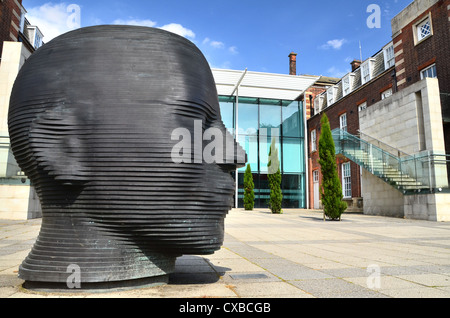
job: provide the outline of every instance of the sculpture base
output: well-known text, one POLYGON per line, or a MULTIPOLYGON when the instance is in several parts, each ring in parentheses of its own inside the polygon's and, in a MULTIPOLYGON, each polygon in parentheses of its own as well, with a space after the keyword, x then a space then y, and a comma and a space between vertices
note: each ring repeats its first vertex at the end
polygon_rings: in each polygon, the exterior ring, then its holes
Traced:
POLYGON ((23 288, 29 291, 51 293, 101 293, 123 291, 142 288, 150 288, 165 285, 169 282, 169 275, 161 275, 152 277, 121 281, 100 282, 94 283, 81 283, 78 288, 69 288, 67 284, 55 282, 43 282, 25 281, 22 285, 23 288))

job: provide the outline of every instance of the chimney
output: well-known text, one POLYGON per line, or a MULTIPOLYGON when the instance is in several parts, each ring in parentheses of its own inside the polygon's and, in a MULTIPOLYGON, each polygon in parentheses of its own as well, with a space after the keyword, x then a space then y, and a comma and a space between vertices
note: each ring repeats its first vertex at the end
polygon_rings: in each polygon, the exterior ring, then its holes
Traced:
POLYGON ((352 72, 353 72, 363 63, 359 60, 355 60, 350 63, 352 67, 352 72))
POLYGON ((297 75, 296 64, 296 60, 297 54, 292 52, 289 55, 289 75, 297 75))

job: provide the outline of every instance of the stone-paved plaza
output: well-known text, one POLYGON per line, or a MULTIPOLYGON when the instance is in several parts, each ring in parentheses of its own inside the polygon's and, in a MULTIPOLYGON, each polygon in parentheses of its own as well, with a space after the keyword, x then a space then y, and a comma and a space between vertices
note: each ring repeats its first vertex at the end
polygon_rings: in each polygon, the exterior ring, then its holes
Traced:
POLYGON ((22 287, 23 281, 17 277, 19 265, 29 252, 39 232, 41 220, 18 221, 0 220, 0 298, 71 297, 104 298, 120 297, 129 298, 351 298, 450 298, 450 223, 443 223, 347 213, 343 215, 342 221, 324 221, 321 212, 308 210, 285 210, 283 214, 275 215, 266 210, 245 211, 241 209, 233 209, 226 218, 225 241, 222 249, 213 255, 203 256, 184 256, 177 259, 176 270, 170 277, 169 284, 131 289, 118 289, 87 292, 76 290, 69 292, 31 291, 22 287))

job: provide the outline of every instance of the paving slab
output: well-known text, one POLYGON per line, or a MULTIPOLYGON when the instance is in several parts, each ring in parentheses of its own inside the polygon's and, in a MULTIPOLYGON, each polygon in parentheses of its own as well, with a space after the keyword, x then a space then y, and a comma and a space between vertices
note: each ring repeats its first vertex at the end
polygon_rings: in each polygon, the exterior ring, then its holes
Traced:
POLYGON ((150 298, 169 299, 173 298, 192 299, 220 298, 225 299, 298 298, 450 298, 450 223, 443 223, 366 215, 354 213, 345 213, 341 222, 324 221, 320 211, 293 209, 284 210, 284 214, 273 214, 267 209, 256 209, 252 212, 234 208, 228 215, 225 222, 225 240, 221 250, 212 255, 204 256, 191 255, 178 258, 174 273, 170 275, 168 284, 156 286, 92 292, 73 290, 66 292, 39 292, 27 290, 22 287, 23 281, 17 277, 18 267, 30 250, 40 230, 41 219, 25 221, 0 220, 0 298, 150 298))

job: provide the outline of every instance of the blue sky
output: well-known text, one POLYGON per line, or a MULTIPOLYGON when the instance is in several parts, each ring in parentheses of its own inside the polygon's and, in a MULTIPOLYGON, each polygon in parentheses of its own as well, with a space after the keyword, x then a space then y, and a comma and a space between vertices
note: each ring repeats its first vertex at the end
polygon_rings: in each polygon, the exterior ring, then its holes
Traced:
POLYGON ((48 41, 53 37, 77 27, 83 27, 101 24, 135 24, 163 28, 184 36, 195 43, 202 51, 212 67, 242 70, 246 68, 251 71, 287 74, 289 70, 289 52, 297 53, 297 73, 341 77, 350 71, 350 62, 360 57, 360 42, 363 60, 375 54, 391 40, 391 19, 412 2, 412 0, 370 0, 310 1, 222 0, 129 0, 125 1, 103 0, 71 0, 67 1, 23 0, 22 3, 27 11, 27 17, 32 24, 38 25, 44 34, 44 41, 48 41), (367 21, 378 22, 372 18, 378 13, 367 8, 374 3, 380 10, 379 28, 369 28, 367 21))

